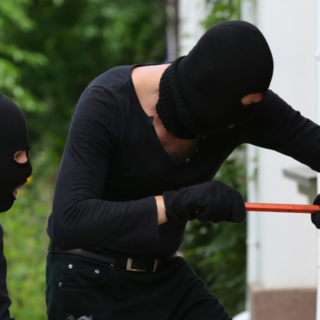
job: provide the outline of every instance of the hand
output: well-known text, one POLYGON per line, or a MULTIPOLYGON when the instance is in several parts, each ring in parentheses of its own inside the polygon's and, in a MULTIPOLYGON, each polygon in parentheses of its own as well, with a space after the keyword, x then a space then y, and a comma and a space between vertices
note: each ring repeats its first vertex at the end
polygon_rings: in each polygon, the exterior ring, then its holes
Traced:
POLYGON ((200 221, 204 222, 211 221, 215 223, 223 221, 235 222, 240 223, 245 219, 246 214, 244 202, 239 192, 219 181, 211 181, 205 183, 183 188, 177 191, 168 191, 164 192, 163 197, 166 209, 166 214, 169 221, 173 221, 177 223, 183 223, 196 218, 200 221))
MULTIPOLYGON (((311 218, 312 222, 316 227, 316 228, 320 229, 320 213, 314 213, 316 214, 311 214, 311 218)), ((315 199, 313 203, 315 205, 320 205, 320 193, 315 199)))

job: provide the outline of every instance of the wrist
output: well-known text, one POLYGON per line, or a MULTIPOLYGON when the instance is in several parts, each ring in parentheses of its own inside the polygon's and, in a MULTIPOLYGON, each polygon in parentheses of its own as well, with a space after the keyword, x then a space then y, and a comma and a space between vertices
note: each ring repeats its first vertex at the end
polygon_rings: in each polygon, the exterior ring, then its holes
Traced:
POLYGON ((155 198, 157 207, 158 219, 158 225, 160 225, 168 221, 166 214, 166 210, 164 202, 163 196, 156 196, 155 198))

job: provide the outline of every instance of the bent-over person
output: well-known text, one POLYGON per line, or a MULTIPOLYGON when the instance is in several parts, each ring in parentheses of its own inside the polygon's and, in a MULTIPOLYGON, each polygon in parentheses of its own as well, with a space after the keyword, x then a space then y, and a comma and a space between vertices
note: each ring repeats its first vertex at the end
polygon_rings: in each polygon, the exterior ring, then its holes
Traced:
POLYGON ((216 25, 207 31, 187 56, 180 57, 171 63, 159 63, 115 67, 94 79, 82 94, 74 110, 69 133, 58 175, 52 211, 47 230, 51 239, 47 261, 47 297, 48 319, 55 320, 71 317, 92 316, 94 320, 147 319, 160 320, 231 319, 218 299, 177 252, 182 242, 186 224, 190 220, 217 223, 224 221, 239 223, 245 219, 244 202, 239 192, 221 182, 212 180, 222 164, 237 146, 248 143, 277 151, 292 157, 320 172, 320 127, 293 109, 269 88, 273 72, 272 54, 264 37, 255 26, 239 20, 216 25))

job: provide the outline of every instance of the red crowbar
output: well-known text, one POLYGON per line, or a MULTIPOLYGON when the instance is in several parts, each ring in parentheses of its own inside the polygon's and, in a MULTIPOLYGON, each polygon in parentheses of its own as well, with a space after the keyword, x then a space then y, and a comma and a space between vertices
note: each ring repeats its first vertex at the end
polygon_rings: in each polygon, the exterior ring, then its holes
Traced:
POLYGON ((282 212, 303 213, 312 213, 310 214, 319 213, 320 211, 320 206, 318 205, 307 205, 285 204, 278 204, 258 203, 245 203, 246 212, 247 211, 254 211, 275 212, 282 212))

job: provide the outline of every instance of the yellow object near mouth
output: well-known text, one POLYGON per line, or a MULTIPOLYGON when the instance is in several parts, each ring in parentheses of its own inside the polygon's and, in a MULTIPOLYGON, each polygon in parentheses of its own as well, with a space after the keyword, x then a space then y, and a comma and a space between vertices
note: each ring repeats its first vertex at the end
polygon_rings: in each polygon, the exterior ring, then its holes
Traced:
POLYGON ((26 185, 30 185, 33 181, 33 177, 31 175, 27 180, 26 185))

